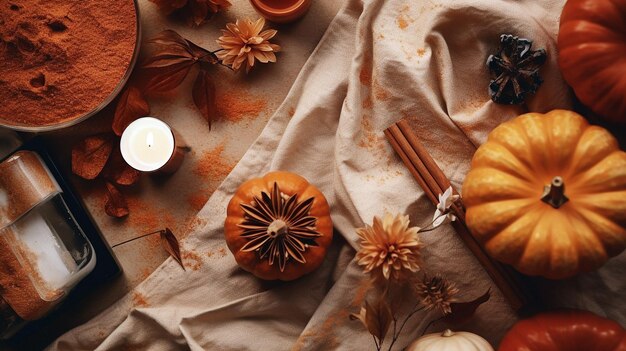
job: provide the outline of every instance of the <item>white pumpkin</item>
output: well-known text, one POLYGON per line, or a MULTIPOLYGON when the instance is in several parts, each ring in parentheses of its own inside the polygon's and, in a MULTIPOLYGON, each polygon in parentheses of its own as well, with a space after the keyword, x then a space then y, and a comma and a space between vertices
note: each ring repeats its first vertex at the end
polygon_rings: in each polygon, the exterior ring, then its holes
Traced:
POLYGON ((475 334, 467 332, 454 332, 448 329, 441 333, 436 333, 424 335, 415 341, 404 350, 407 351, 494 351, 491 345, 483 338, 475 334))

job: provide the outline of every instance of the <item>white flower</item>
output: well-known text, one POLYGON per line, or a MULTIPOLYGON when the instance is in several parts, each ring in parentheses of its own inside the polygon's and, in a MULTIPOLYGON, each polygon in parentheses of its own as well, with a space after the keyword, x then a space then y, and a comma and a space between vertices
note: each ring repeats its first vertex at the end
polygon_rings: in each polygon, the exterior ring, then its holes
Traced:
POLYGON ((442 224, 448 219, 453 222, 456 218, 455 215, 449 212, 449 210, 452 204, 457 201, 461 197, 453 192, 451 185, 443 194, 438 194, 439 202, 437 208, 433 216, 433 222, 432 227, 435 228, 442 224))

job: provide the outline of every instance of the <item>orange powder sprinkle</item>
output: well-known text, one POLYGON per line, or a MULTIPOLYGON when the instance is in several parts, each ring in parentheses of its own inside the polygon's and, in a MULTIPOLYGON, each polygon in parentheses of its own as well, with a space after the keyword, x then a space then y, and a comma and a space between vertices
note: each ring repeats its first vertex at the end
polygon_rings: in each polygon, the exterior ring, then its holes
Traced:
POLYGON ((408 23, 406 19, 405 19, 403 15, 400 15, 397 19, 397 24, 400 29, 404 30, 408 27, 408 23))
POLYGON ((218 250, 218 254, 219 253, 221 257, 225 257, 227 255, 226 250, 225 248, 221 248, 218 250))
POLYGON ((359 77, 361 84, 365 85, 366 86, 371 86, 372 84, 372 63, 370 58, 366 58, 368 59, 364 59, 363 64, 360 71, 359 77))
POLYGON ((367 96, 367 98, 362 101, 362 107, 365 109, 371 109, 373 105, 373 100, 372 102, 371 96, 367 96))
POLYGON ((235 163, 225 160, 222 154, 224 150, 224 144, 222 143, 211 150, 204 152, 199 159, 193 172, 197 175, 206 179, 216 181, 221 181, 227 176, 234 167, 235 163))
POLYGON ((376 151, 380 150, 384 148, 382 143, 384 138, 381 134, 376 132, 373 127, 368 116, 363 116, 362 121, 361 119, 362 135, 360 142, 359 140, 358 146, 367 149, 371 151, 376 151))
POLYGON ((202 259, 196 252, 192 251, 186 251, 181 254, 182 258, 185 266, 185 268, 190 269, 196 271, 200 269, 202 265, 202 259))
POLYGON ((133 291, 133 305, 137 307, 145 307, 149 306, 149 303, 144 295, 140 293, 135 291, 134 293, 133 291))
POLYGON ((218 95, 216 100, 218 116, 232 122, 239 122, 243 120, 248 120, 255 119, 267 106, 267 100, 253 96, 246 91, 230 90, 218 95))
POLYGON ((208 200, 210 195, 206 192, 208 191, 200 190, 202 191, 195 192, 189 195, 188 194, 187 200, 189 207, 195 211, 200 211, 204 206, 208 200))
POLYGON ((376 84, 374 88, 374 92, 376 99, 380 101, 385 101, 390 99, 391 95, 385 88, 383 88, 380 84, 376 84))
POLYGON ((171 227, 174 231, 177 227, 175 218, 164 209, 156 207, 136 196, 127 196, 126 198, 129 209, 128 223, 133 229, 139 233, 147 233, 153 231, 159 230, 166 227, 171 227))
POLYGON ((419 57, 423 57, 425 55, 426 51, 424 48, 421 48, 417 49, 417 54, 419 57))

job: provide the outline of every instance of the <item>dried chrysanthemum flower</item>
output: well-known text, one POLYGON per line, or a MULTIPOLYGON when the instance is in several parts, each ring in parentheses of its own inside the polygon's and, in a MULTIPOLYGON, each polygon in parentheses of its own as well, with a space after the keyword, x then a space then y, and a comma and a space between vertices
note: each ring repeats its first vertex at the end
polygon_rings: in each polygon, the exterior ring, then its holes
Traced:
POLYGON ((215 53, 223 64, 231 66, 234 70, 238 70, 245 64, 247 73, 254 65, 256 59, 263 63, 276 62, 275 52, 280 52, 280 46, 269 42, 278 32, 272 29, 263 30, 265 23, 264 18, 260 18, 255 22, 249 19, 237 20, 236 23, 228 23, 222 31, 223 35, 218 38, 217 42, 224 50, 215 53))
POLYGON ((198 26, 202 24, 209 19, 216 13, 231 6, 230 0, 149 0, 158 6, 160 10, 169 15, 175 12, 183 15, 189 19, 189 22, 198 26))
POLYGON ((453 297, 460 291, 454 284, 450 282, 439 274, 431 277, 427 275, 424 275, 423 280, 416 284, 416 292, 418 296, 427 310, 431 310, 436 309, 441 311, 445 315, 451 314, 451 303, 457 300, 453 297))
POLYGON ((358 264, 364 266, 364 271, 371 274, 376 278, 382 277, 386 279, 405 280, 410 274, 420 270, 421 259, 420 250, 422 246, 419 240, 418 232, 420 228, 416 227, 409 228, 409 218, 405 215, 393 215, 386 213, 382 220, 378 217, 374 217, 372 226, 367 225, 356 230, 361 240, 361 248, 357 253, 358 264))

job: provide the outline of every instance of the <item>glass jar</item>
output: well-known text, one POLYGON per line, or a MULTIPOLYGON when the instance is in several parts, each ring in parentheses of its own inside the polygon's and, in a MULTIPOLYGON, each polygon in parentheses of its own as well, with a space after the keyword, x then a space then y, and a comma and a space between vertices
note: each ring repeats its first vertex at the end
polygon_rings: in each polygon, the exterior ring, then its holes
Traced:
POLYGON ((39 319, 60 303, 70 290, 95 267, 96 259, 93 247, 65 203, 60 187, 40 157, 34 151, 20 150, 0 163, 0 319, 0 335, 4 338, 13 333, 26 321, 39 319))

